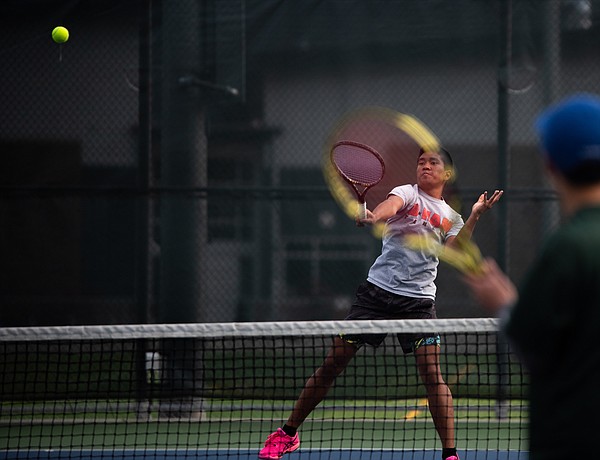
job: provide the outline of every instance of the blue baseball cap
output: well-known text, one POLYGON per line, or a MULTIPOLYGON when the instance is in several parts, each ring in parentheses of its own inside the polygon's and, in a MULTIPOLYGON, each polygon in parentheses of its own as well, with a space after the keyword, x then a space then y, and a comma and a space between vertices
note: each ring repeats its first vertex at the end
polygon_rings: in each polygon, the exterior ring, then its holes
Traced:
POLYGON ((540 138, 543 154, 560 172, 565 173, 572 171, 584 162, 600 161, 600 97, 590 94, 576 94, 547 109, 538 117, 535 126, 540 138))

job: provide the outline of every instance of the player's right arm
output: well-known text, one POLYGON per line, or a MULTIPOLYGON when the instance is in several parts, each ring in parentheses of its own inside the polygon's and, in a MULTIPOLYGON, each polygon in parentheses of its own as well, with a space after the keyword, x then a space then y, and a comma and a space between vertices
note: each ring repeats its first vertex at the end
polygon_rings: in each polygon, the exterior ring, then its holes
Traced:
POLYGON ((361 224, 370 224, 372 225, 377 223, 386 221, 404 207, 404 200, 399 196, 391 194, 372 211, 367 209, 365 219, 360 219, 361 224))

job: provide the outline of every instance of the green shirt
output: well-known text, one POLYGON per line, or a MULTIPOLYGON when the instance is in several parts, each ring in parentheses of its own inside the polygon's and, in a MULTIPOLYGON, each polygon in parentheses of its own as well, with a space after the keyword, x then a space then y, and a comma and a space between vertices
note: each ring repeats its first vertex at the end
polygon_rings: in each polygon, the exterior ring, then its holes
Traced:
POLYGON ((513 309, 506 327, 506 333, 526 364, 530 372, 530 460, 575 458, 577 453, 595 457, 599 445, 597 419, 600 414, 600 347, 597 336, 600 330, 600 207, 580 209, 548 239, 519 291, 519 300, 513 309))

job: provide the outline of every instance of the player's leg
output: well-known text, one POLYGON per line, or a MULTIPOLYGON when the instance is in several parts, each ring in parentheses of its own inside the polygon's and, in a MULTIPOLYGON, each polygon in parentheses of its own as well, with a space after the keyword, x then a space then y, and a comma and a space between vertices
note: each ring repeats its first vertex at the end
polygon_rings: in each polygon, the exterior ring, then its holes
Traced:
MULTIPOLYGON (((456 459, 455 448, 454 412, 452 395, 442 376, 439 360, 439 347, 436 343, 428 345, 424 345, 415 349, 415 355, 419 374, 426 389, 429 407, 434 423, 444 450, 453 452, 456 459)), ((448 454, 446 457, 451 458, 448 454)))
POLYGON ((295 404, 286 424, 283 428, 279 428, 267 438, 264 448, 259 452, 259 458, 273 460, 281 458, 285 453, 292 452, 298 448, 300 444, 299 438, 296 432, 298 428, 319 403, 323 400, 336 378, 346 367, 358 350, 357 346, 339 337, 335 337, 333 344, 320 367, 309 377, 295 404))
POLYGON ((305 386, 295 404, 294 408, 287 421, 287 425, 293 427, 298 428, 319 403, 323 400, 337 376, 344 370, 357 351, 357 347, 339 337, 335 337, 334 342, 322 364, 307 381, 305 386))

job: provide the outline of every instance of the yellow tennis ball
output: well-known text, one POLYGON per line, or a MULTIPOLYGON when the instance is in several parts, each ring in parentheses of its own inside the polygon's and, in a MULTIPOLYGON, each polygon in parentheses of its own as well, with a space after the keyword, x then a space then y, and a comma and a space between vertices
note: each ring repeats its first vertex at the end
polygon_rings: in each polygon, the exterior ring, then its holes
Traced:
POLYGON ((60 44, 64 43, 68 40, 69 36, 69 32, 68 29, 62 26, 58 26, 53 29, 52 33, 52 37, 53 41, 60 44))

